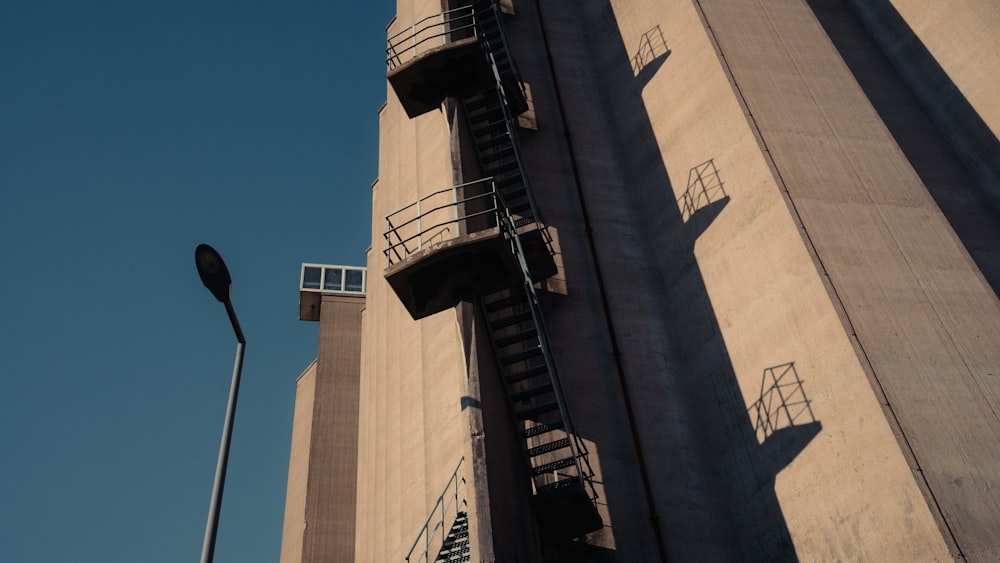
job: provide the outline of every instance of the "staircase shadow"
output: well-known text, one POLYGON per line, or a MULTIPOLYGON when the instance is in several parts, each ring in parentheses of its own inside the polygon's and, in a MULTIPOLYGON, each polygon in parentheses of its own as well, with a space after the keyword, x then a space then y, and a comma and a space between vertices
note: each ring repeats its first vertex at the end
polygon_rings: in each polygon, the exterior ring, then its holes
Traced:
POLYGON ((469 542, 469 524, 466 512, 457 512, 456 518, 448 532, 437 555, 434 559, 434 563, 463 563, 471 561, 469 542))

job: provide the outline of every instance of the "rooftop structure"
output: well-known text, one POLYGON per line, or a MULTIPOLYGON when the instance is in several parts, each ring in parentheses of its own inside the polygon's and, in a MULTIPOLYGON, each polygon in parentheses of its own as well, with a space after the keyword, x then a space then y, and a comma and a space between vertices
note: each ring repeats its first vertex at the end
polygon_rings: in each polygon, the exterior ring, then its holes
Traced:
POLYGON ((300 280, 299 320, 319 321, 321 298, 323 294, 364 295, 366 291, 367 277, 367 269, 363 267, 303 263, 301 271, 300 280))

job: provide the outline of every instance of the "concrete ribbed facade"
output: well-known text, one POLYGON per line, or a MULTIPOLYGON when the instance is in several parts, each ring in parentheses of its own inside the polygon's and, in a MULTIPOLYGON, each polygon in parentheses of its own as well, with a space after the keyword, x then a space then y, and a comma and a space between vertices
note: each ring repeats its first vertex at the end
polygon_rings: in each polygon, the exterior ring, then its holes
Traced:
MULTIPOLYGON (((457 500, 468 521, 468 561, 753 561, 822 560, 993 561, 1000 557, 1000 196, 1000 106, 994 102, 1000 64, 1000 7, 986 1, 937 6, 915 0, 517 0, 504 4, 503 27, 511 56, 531 95, 515 151, 529 179, 537 214, 552 236, 558 273, 535 285, 561 398, 591 464, 601 527, 575 540, 560 539, 542 512, 543 491, 526 466, 519 407, 534 405, 501 383, 509 377, 487 302, 473 298, 416 321, 384 278, 386 216, 438 190, 478 179, 487 171, 467 95, 447 96, 437 110, 409 118, 392 86, 380 114, 379 176, 374 185, 368 285, 359 327, 355 481, 308 494, 300 482, 305 467, 343 447, 328 441, 307 451, 301 436, 326 399, 301 379, 297 402, 282 562, 350 560, 331 551, 305 553, 288 521, 310 502, 331 503, 348 487, 357 495, 351 532, 354 561, 403 561, 430 516, 446 485, 458 483, 457 500)), ((461 3, 400 0, 387 36, 461 3)), ((451 512, 428 544, 433 561, 455 517, 451 512)), ((321 321, 319 367, 329 353, 325 299, 321 321)), ((349 526, 324 520, 331 538, 349 526)))

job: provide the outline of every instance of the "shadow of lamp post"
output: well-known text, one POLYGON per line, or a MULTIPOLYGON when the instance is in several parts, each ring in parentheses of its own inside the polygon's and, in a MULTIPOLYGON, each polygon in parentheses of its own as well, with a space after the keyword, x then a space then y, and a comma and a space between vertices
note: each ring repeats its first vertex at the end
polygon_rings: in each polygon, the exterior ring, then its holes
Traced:
POLYGON ((201 559, 201 563, 211 563, 214 557, 214 553, 221 502, 228 462, 233 424, 245 349, 245 338, 238 321, 230 299, 231 287, 231 277, 223 260, 217 251, 207 244, 200 244, 196 249, 195 259, 198 272, 203 283, 211 292, 216 299, 224 304, 238 343, 222 438, 212 494, 201 559))

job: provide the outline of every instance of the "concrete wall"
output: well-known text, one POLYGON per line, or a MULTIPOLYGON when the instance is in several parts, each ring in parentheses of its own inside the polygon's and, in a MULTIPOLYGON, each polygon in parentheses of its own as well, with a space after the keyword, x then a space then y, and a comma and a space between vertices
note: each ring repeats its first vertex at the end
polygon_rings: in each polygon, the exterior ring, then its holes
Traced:
POLYGON ((308 490, 309 462, 312 428, 312 414, 315 397, 316 362, 315 361, 297 378, 287 487, 286 494, 281 548, 279 561, 283 563, 299 562, 303 560, 303 545, 306 523, 306 507, 308 490))
MULTIPOLYGON (((464 471, 471 467, 471 443, 469 422, 462 400, 468 390, 465 349, 455 310, 450 310, 413 322, 382 276, 387 263, 383 252, 386 215, 436 190, 453 185, 448 116, 442 111, 434 111, 409 120, 392 91, 388 88, 386 105, 379 111, 379 178, 373 185, 372 246, 368 255, 367 305, 362 322, 363 340, 359 434, 357 562, 402 561, 460 459, 465 456, 464 471)), ((424 16, 442 11, 440 1, 399 1, 396 17, 387 30, 389 36, 424 16)), ((475 504, 470 502, 469 510, 475 526, 475 504)))
POLYGON ((831 87, 831 83, 851 84, 849 72, 829 44, 815 41, 816 24, 808 7, 799 2, 768 3, 759 10, 722 9, 721 2, 704 1, 705 11, 786 189, 847 316, 845 325, 856 333, 861 360, 869 366, 876 389, 885 391, 890 419, 896 419, 903 434, 902 445, 911 449, 927 487, 925 494, 931 505, 940 505, 945 536, 954 534, 957 550, 974 559, 996 558, 1000 543, 994 523, 1000 522, 1000 507, 996 495, 1000 461, 990 446, 1000 432, 995 406, 1000 395, 1000 383, 991 376, 1000 364, 1000 352, 984 343, 1000 328, 1000 304, 859 87, 831 87), (795 13, 802 18, 766 40, 761 34, 795 13), (753 48, 770 49, 767 69, 760 69, 753 48))
MULTIPOLYGON (((384 215, 455 182, 470 169, 454 125, 460 113, 452 103, 410 121, 390 90, 380 115, 380 177, 373 186, 373 220, 367 307, 363 315, 358 468, 357 561, 401 560, 459 459, 464 457, 475 560, 552 558, 579 561, 720 560, 945 560, 960 553, 985 560, 996 542, 996 462, 998 359, 987 343, 1000 327, 1000 306, 984 272, 996 264, 993 227, 957 235, 952 227, 963 213, 943 216, 922 175, 913 166, 838 49, 859 49, 861 63, 871 58, 861 43, 834 44, 814 13, 824 8, 840 18, 844 6, 832 0, 558 0, 515 3, 507 28, 515 59, 530 87, 539 131, 520 131, 530 179, 542 212, 557 240, 561 272, 542 302, 571 416, 591 452, 605 528, 581 543, 537 546, 520 500, 512 435, 476 316, 466 305, 413 322, 382 278, 384 215), (975 246, 994 248, 970 258, 975 246)), ((440 1, 401 1, 389 34, 440 8, 440 1)), ((902 131, 924 118, 900 116, 902 131)), ((938 158, 947 148, 917 143, 938 158)))
MULTIPOLYGON (((957 154, 952 143, 941 133, 925 110, 925 105, 883 51, 883 42, 868 33, 861 19, 852 14, 846 1, 838 0, 807 0, 810 6, 865 94, 894 139, 995 293, 1000 291, 1000 213, 990 202, 979 182, 957 154)), ((949 102, 948 107, 958 107, 949 102)))
MULTIPOLYGON (((577 167, 605 285, 656 508, 669 554, 680 559, 800 557, 804 559, 950 558, 946 543, 869 378, 871 369, 838 292, 852 279, 858 292, 894 296, 851 302, 863 314, 912 325, 928 294, 954 308, 950 297, 932 291, 900 304, 898 284, 924 284, 909 272, 885 273, 895 264, 940 258, 917 248, 945 248, 949 284, 988 312, 993 307, 971 262, 804 2, 629 2, 542 5, 577 167), (711 159, 724 188, 696 200, 688 190, 691 171, 711 159), (631 60, 654 25, 659 25, 670 49, 637 70, 631 60), (757 419, 779 376, 800 401, 757 419), (804 220, 785 190, 822 194, 822 210, 804 220), (826 254, 859 257, 875 253, 832 281, 826 254), (873 228, 871 237, 856 236, 836 251, 836 232, 861 234, 873 228), (831 238, 821 249, 812 239, 814 228, 831 238)), ((639 510, 638 495, 616 497, 612 488, 606 497, 609 513, 639 510)), ((950 356, 948 336, 920 341, 938 359, 950 356)), ((538 109, 539 137, 559 128, 558 116, 538 109)), ((576 226, 571 218, 562 226, 538 197, 564 244, 576 226)), ((634 475, 604 470, 605 490, 618 481, 634 482, 634 475)), ((959 360, 948 366, 962 386, 968 377, 959 360)), ((609 422, 591 409, 582 429, 609 422)), ((576 287, 568 265, 566 278, 571 297, 576 287)), ((965 336, 983 338, 982 323, 965 336)), ((960 426, 962 421, 949 415, 938 421, 960 426)), ((918 268, 937 273, 936 262, 918 268)))
MULTIPOLYGON (((560 113, 559 99, 546 52, 547 40, 556 49, 575 51, 575 65, 557 58, 558 68, 574 75, 598 71, 587 66, 586 38, 581 32, 578 5, 519 2, 515 4, 516 14, 505 21, 514 58, 529 87, 539 130, 519 130, 525 165, 539 208, 554 238, 560 272, 546 285, 552 291, 542 295, 542 306, 554 358, 573 423, 588 449, 604 528, 586 537, 589 547, 571 544, 546 546, 561 560, 584 561, 655 561, 657 551, 629 424, 614 358, 614 348, 602 310, 600 285, 588 242, 586 220, 579 200, 573 160, 560 113), (572 24, 548 30, 545 36, 539 17, 539 9, 546 15, 564 15, 572 24)), ((587 149, 601 143, 609 129, 572 130, 574 135, 587 149)), ((575 119, 605 119, 603 108, 570 108, 575 119)), ((607 189, 615 170, 590 169, 586 174, 607 189)), ((563 88, 563 94, 591 97, 597 82, 563 88)), ((606 153, 600 161, 611 169, 617 163, 606 153)), ((613 251, 626 254, 633 250, 626 243, 613 251)))
POLYGON ((1000 209, 1000 107, 995 100, 1000 84, 1000 36, 997 32, 1000 21, 1000 4, 988 1, 973 1, 957 3, 931 3, 918 0, 847 0, 849 4, 873 34, 922 103, 938 128, 976 177, 996 208, 1000 209))

